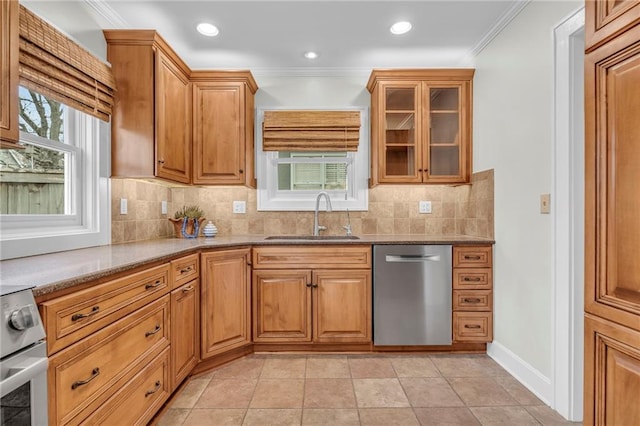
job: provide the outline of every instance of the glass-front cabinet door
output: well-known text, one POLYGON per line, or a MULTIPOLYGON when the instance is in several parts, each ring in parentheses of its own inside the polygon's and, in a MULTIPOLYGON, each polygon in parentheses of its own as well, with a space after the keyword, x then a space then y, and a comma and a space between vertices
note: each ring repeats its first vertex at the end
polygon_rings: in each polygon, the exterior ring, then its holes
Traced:
POLYGON ((420 182, 422 178, 420 135, 419 131, 421 119, 420 96, 420 82, 397 85, 383 86, 382 91, 384 101, 382 125, 384 130, 381 140, 382 144, 382 169, 381 178, 389 182, 420 182))
POLYGON ((462 132, 461 109, 461 88, 457 86, 444 86, 432 84, 424 84, 423 89, 428 121, 424 124, 427 130, 426 139, 427 149, 424 150, 424 162, 427 176, 427 180, 444 177, 456 177, 460 175, 461 167, 461 136, 462 132))
POLYGON ((373 70, 367 86, 371 94, 372 127, 371 138, 371 156, 372 166, 370 185, 390 183, 433 183, 442 184, 465 183, 470 181, 472 144, 471 135, 473 69, 400 69, 396 70, 373 70))

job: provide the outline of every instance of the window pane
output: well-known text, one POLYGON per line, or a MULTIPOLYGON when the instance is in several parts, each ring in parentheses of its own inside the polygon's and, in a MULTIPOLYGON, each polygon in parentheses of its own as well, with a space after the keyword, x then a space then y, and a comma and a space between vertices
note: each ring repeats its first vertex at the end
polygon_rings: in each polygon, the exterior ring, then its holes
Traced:
POLYGON ((22 132, 43 138, 42 145, 36 144, 29 140, 22 140, 26 149, 19 150, 9 149, 0 150, 0 214, 65 214, 65 195, 68 191, 70 183, 65 180, 65 169, 68 165, 70 155, 64 151, 66 106, 37 93, 20 87, 19 127, 22 132))
POLYGON ((278 156, 280 159, 285 158, 290 158, 292 163, 282 163, 278 164, 278 190, 305 191, 328 190, 347 190, 347 164, 343 162, 338 163, 334 162, 334 159, 344 160, 348 155, 343 152, 311 153, 291 152, 280 152, 278 156))

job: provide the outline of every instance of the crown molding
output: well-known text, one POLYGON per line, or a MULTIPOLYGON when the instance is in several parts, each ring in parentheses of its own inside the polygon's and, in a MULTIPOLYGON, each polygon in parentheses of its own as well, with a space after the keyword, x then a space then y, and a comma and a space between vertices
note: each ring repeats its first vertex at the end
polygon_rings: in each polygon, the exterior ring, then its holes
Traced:
POLYGON ((130 29, 131 25, 119 14, 104 1, 102 0, 84 0, 85 4, 87 5, 94 11, 103 19, 114 29, 130 29))
POLYGON ((509 9, 504 12, 484 36, 469 52, 461 61, 462 64, 471 64, 476 56, 488 45, 532 0, 515 0, 509 9))
POLYGON ((352 68, 348 67, 292 67, 288 68, 251 68, 252 75, 266 77, 345 77, 368 77, 372 70, 372 68, 364 68, 356 67, 352 68))

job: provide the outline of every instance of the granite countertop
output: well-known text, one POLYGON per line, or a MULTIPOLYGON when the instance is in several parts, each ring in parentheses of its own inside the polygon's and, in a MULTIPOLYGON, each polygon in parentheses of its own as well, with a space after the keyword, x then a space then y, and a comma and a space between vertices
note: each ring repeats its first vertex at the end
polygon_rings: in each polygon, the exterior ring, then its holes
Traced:
POLYGON ((265 240, 266 235, 249 235, 208 238, 188 239, 169 238, 88 248, 0 261, 0 287, 2 294, 10 292, 15 288, 33 288, 34 296, 39 296, 154 262, 166 260, 201 249, 256 245, 275 245, 294 244, 298 245, 335 244, 494 244, 494 239, 464 236, 381 235, 361 235, 358 239, 342 240, 322 239, 318 240, 298 239, 275 239, 265 240))

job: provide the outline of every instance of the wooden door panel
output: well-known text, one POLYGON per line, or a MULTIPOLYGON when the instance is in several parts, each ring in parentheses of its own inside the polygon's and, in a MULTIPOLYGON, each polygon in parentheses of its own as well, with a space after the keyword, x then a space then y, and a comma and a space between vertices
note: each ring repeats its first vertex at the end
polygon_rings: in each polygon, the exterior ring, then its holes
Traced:
POLYGON ((314 300, 313 304, 314 314, 314 342, 371 342, 371 275, 369 270, 346 270, 344 271, 314 271, 313 276, 314 300))
POLYGON ((250 287, 248 278, 247 261, 250 249, 238 249, 215 252, 202 253, 201 264, 202 279, 201 284, 201 334, 202 358, 207 358, 222 352, 250 343, 250 287))
POLYGON ((206 83, 196 83, 193 90, 194 102, 194 183, 207 184, 244 184, 245 144, 245 114, 243 109, 245 94, 245 89, 243 83, 226 83, 222 84, 206 83))
POLYGON ((585 278, 586 290, 586 311, 599 315, 633 328, 640 329, 640 214, 640 192, 638 188, 640 176, 640 102, 640 26, 616 40, 585 56, 586 78, 586 182, 586 243, 585 251, 587 267, 585 278))
POLYGON ((199 359, 199 333, 200 329, 199 306, 200 302, 199 293, 199 283, 197 279, 171 292, 171 373, 170 388, 172 392, 182 382, 197 364, 199 359))
POLYGON ((253 318, 254 342, 311 342, 311 270, 306 270, 253 270, 253 318))
POLYGON ((156 54, 156 91, 155 95, 156 105, 156 176, 169 179, 184 183, 190 183, 191 157, 191 113, 190 84, 188 79, 177 66, 173 64, 170 58, 157 49, 156 54))
POLYGON ((586 14, 585 21, 585 43, 587 51, 590 51, 640 22, 640 3, 636 0, 587 0, 585 3, 586 14))
POLYGON ((18 112, 18 67, 19 11, 19 5, 17 0, 2 1, 0 5, 0 68, 1 75, 0 84, 0 148, 9 148, 13 147, 12 143, 17 143, 19 139, 18 112))
POLYGON ((640 424, 640 405, 637 400, 640 393, 640 332, 619 325, 591 315, 586 315, 585 323, 585 400, 591 403, 585 404, 584 424, 611 425, 635 425, 640 424))

